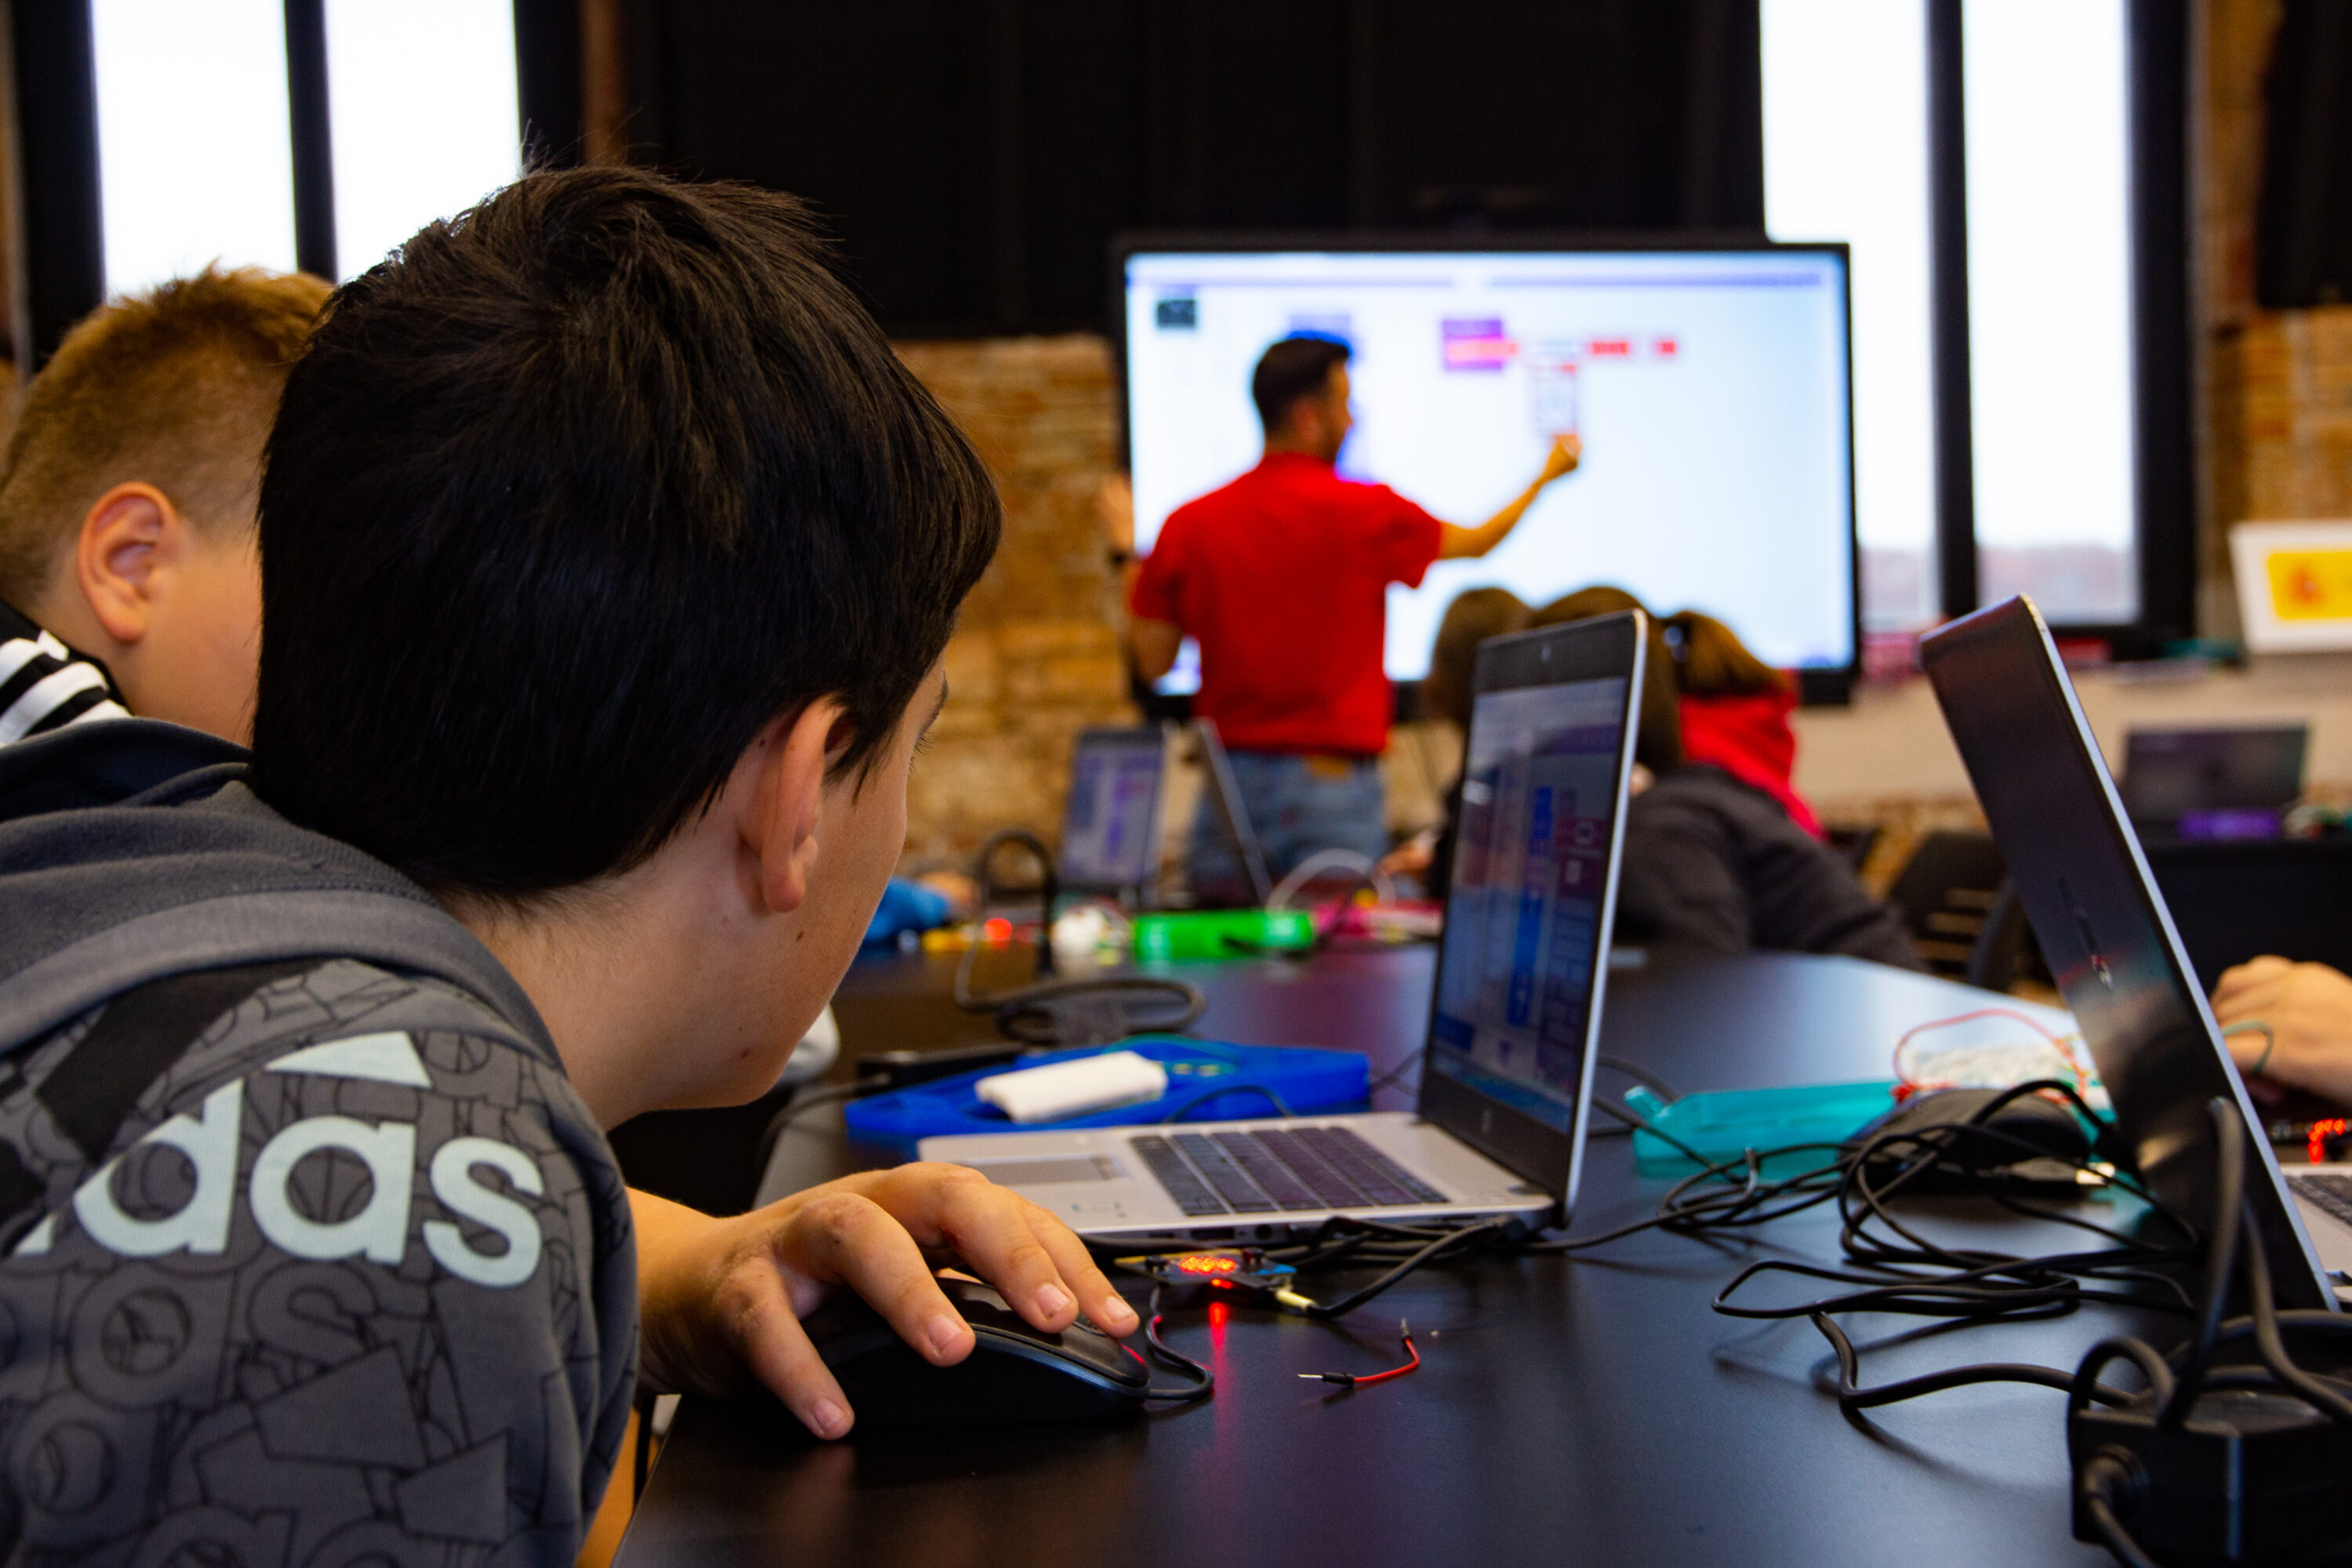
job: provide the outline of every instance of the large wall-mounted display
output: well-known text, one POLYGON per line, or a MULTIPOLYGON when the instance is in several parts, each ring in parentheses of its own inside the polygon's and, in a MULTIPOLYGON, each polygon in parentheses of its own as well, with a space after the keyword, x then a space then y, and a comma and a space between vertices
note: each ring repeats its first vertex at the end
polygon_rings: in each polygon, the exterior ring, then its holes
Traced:
POLYGON ((1385 665, 1393 679, 1423 676, 1444 606, 1465 587, 1500 584, 1535 605, 1595 583, 1622 586, 1664 612, 1694 606, 1726 621, 1768 662, 1834 679, 1854 665, 1857 650, 1847 267, 1843 247, 1405 249, 1233 248, 1145 239, 1131 242, 1121 261, 1126 405, 1139 549, 1175 507, 1228 481, 1257 462, 1264 436, 1248 392, 1253 366, 1272 342, 1303 332, 1346 342, 1356 426, 1339 459, 1342 477, 1384 483, 1449 521, 1475 526, 1533 477, 1554 437, 1575 433, 1585 445, 1580 469, 1545 491, 1510 537, 1486 558, 1438 563, 1417 588, 1391 588, 1385 665))

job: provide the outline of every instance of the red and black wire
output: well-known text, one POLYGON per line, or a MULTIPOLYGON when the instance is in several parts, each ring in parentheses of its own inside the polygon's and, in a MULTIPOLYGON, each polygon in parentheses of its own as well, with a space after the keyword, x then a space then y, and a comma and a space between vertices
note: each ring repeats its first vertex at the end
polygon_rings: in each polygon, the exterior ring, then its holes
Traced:
POLYGON ((1406 1321, 1401 1319, 1399 1328, 1401 1342, 1408 1359, 1402 1364, 1372 1373, 1302 1373, 1297 1375, 1303 1379, 1318 1380, 1352 1389, 1389 1381, 1409 1374, 1420 1367, 1422 1360, 1406 1321))

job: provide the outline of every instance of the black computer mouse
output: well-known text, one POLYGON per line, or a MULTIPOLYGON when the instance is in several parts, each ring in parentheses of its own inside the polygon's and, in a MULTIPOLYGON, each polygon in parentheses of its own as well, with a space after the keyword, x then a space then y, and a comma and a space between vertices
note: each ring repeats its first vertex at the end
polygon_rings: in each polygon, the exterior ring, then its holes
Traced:
POLYGON ((2072 1184, 2074 1165, 2095 1153, 2092 1134, 2069 1107, 2036 1094, 2010 1098, 1986 1120, 1978 1120, 2002 1094, 1985 1089, 1950 1089, 1917 1093, 1847 1141, 1857 1148, 1884 1133, 1926 1134, 1933 1142, 1905 1142, 1893 1147, 1873 1162, 1873 1184, 1892 1180, 1897 1170, 1934 1148, 1939 1155, 1933 1165, 1905 1183, 1907 1189, 1917 1193, 1969 1187, 1982 1176, 1998 1173, 2017 1179, 2043 1179, 2072 1184))
POLYGON ((839 1291, 803 1320, 803 1326, 846 1394, 859 1428, 941 1428, 1103 1419, 1140 1411, 1150 1371, 1139 1355, 1082 1318, 1059 1334, 1042 1331, 1024 1321, 994 1289, 974 1281, 942 1277, 939 1285, 975 1332, 975 1348, 954 1366, 936 1367, 908 1345, 876 1310, 849 1290, 839 1291))

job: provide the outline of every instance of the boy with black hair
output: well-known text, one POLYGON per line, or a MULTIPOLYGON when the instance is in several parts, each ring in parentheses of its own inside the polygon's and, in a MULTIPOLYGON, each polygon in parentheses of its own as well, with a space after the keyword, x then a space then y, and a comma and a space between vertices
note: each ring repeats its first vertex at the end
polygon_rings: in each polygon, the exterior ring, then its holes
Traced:
POLYGON ((935 1363, 960 1361, 973 1341, 929 1271, 949 1256, 991 1280, 1029 1322, 1133 1331, 1137 1318, 1057 1221, 965 1169, 917 1165, 857 1176, 722 1222, 625 1190, 600 1131, 646 1109, 736 1101, 764 1090, 840 977, 901 846, 910 753, 946 694, 939 663, 957 607, 995 549, 1000 509, 978 458, 835 279, 791 198, 611 169, 530 174, 344 288, 286 387, 260 491, 265 626, 253 759, 173 777, 142 762, 139 721, 71 728, 19 750, 120 802, 0 826, 0 1302, 12 1330, 0 1378, 0 1540, 58 1562, 570 1562, 611 1470, 633 1390, 771 1390, 819 1436, 839 1436, 855 1417, 797 1321, 827 1291, 856 1289, 935 1363))

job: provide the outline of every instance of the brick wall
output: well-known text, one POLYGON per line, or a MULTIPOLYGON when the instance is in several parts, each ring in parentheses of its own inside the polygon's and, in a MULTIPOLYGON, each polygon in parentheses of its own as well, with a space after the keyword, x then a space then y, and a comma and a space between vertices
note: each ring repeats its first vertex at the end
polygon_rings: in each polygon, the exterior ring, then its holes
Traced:
POLYGON ((2240 448, 2224 520, 2352 517, 2352 306, 2305 310, 2255 313, 2233 337, 2235 415, 2240 448))
POLYGON ((1001 551, 970 599, 945 658, 951 694, 911 779, 907 862, 909 868, 967 857, 989 831, 1006 826, 1028 826, 1052 836, 1059 822, 1073 738, 1086 725, 1133 722, 1116 627, 1117 589, 1106 563, 1093 497, 1115 464, 1116 416, 1108 348, 1097 335, 899 344, 901 357, 967 431, 998 481, 1007 514, 1001 551))
POLYGON ((2283 7, 2282 0, 2210 0, 2201 10, 2200 100, 2195 135, 2198 182, 2198 311, 2205 342, 2207 478, 2200 565, 2209 591, 2201 607, 2208 621, 2235 627, 2226 535, 2230 524, 2245 520, 2352 517, 2352 306, 2286 311, 2263 310, 2256 303, 2254 226, 2264 136, 2263 80, 2283 7))

